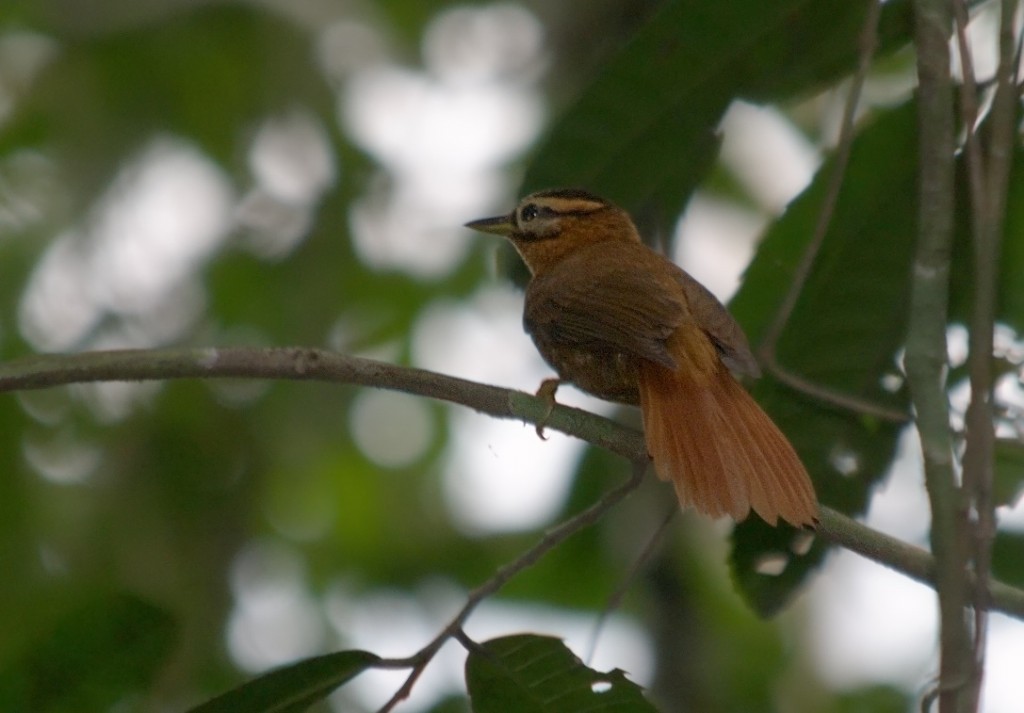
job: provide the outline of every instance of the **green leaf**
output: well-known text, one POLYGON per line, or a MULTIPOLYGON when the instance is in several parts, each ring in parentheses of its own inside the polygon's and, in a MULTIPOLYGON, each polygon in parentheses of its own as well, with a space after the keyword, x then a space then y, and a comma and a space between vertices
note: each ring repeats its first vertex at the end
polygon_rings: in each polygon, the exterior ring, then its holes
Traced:
POLYGON ((65 615, 56 625, 52 632, 24 656, 0 673, 0 710, 42 713, 70 711, 107 711, 146 689, 157 675, 172 650, 175 637, 175 621, 164 611, 132 595, 115 595, 96 600, 65 615))
MULTIPOLYGON (((902 344, 906 327, 909 278, 914 241, 916 189, 916 105, 909 103, 881 116, 854 141, 850 161, 831 224, 796 304, 777 345, 776 358, 785 369, 814 384, 900 412, 908 408, 904 389, 893 393, 882 386, 884 377, 898 378, 894 359, 902 344)), ((813 478, 820 501, 851 515, 864 511, 872 485, 882 477, 892 460, 901 426, 854 413, 795 391, 768 375, 758 382, 753 393, 794 445, 813 478)), ((832 160, 824 165, 811 184, 768 231, 730 307, 755 346, 763 339, 812 235, 833 168, 832 160)), ((824 555, 825 547, 817 543, 803 556, 791 548, 792 532, 776 531, 753 519, 736 526, 733 537, 732 571, 740 590, 756 611, 767 616, 778 610, 824 555), (785 556, 783 571, 759 565, 785 556)))
MULTIPOLYGON (((810 381, 899 411, 908 408, 904 392, 890 393, 880 386, 883 378, 898 376, 893 361, 905 335, 916 210, 916 104, 908 103, 881 116, 857 138, 829 231, 777 349, 778 359, 789 371, 810 381)), ((790 438, 811 473, 822 501, 848 514, 862 513, 874 485, 890 465, 899 427, 821 404, 768 377, 754 387, 755 395, 790 438), (844 461, 857 469, 843 476, 841 465, 844 461)), ((829 162, 768 232, 731 307, 755 345, 762 339, 814 228, 821 200, 833 165, 829 162)), ((790 536, 752 520, 737 527, 734 534, 733 573, 739 587, 757 611, 766 615, 779 610, 808 572, 820 562, 826 548, 817 543, 805 556, 794 555, 788 545, 790 536), (758 563, 783 556, 788 559, 782 574, 758 573, 758 563)), ((1011 175, 1007 232, 1002 255, 998 320, 1024 330, 1024 290, 1016 277, 1024 264, 1024 172, 1011 175)), ((966 215, 966 179, 962 167, 958 177, 960 223, 952 261, 950 320, 965 321, 970 310, 972 270, 966 215)), ((1024 474, 1024 454, 1010 442, 1000 442, 996 465, 997 502, 1006 503, 1018 497, 1024 474)))
POLYGON ((1024 445, 1019 441, 1003 439, 998 439, 995 445, 994 476, 994 501, 997 506, 1001 505, 1014 506, 1024 492, 1024 445))
POLYGON ((902 691, 894 686, 878 684, 843 692, 838 695, 835 709, 836 713, 902 713, 912 709, 912 698, 906 692, 902 691))
POLYGON ((1000 274, 998 294, 997 320, 1014 328, 1018 335, 1024 334, 1024 280, 1019 279, 1024 270, 1024 171, 1020 170, 1024 163, 1024 152, 1018 147, 1015 153, 1006 202, 1006 220, 1005 231, 1000 258, 1000 274))
MULTIPOLYGON (((996 320, 1013 328, 1019 335, 1024 333, 1024 282, 1020 279, 1024 266, 1024 172, 1020 168, 1024 163, 1024 151, 1017 147, 1007 189, 1005 226, 998 267, 999 271, 997 290, 996 320)), ((970 323, 974 289, 974 249, 970 226, 970 206, 966 188, 968 179, 965 162, 961 159, 958 168, 957 228, 951 262, 952 266, 950 304, 950 321, 965 324, 970 323)))
POLYGON ((336 689, 379 661, 379 657, 366 651, 350 650, 309 658, 267 673, 192 709, 189 713, 297 713, 324 699, 336 689))
POLYGON ((587 667, 557 638, 528 634, 491 639, 469 654, 466 664, 466 681, 474 713, 549 713, 599 711, 610 713, 650 713, 657 710, 644 698, 642 689, 627 679, 625 673, 617 669, 607 673, 601 673, 587 667))
POLYGON ((992 570, 995 577, 1003 582, 1016 587, 1024 587, 1024 533, 1016 532, 998 532, 993 543, 992 552, 992 570))
MULTIPOLYGON (((717 123, 734 98, 747 98, 759 101, 783 98, 819 87, 853 69, 868 1, 789 0, 769 3, 753 0, 713 3, 677 0, 663 4, 539 145, 524 181, 524 191, 561 185, 581 185, 608 196, 635 213, 657 210, 662 229, 672 222, 709 169, 717 154, 717 123)), ((882 52, 904 44, 908 36, 907 2, 899 0, 885 4, 881 32, 882 52)))

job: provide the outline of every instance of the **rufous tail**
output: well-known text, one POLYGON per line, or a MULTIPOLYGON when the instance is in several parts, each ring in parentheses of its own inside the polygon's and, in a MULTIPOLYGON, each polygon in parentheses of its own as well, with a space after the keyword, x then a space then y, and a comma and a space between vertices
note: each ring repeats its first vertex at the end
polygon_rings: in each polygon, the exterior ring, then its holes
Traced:
POLYGON ((814 526, 818 516, 817 500, 807 472, 789 441, 722 363, 710 373, 685 369, 671 370, 652 362, 644 362, 639 371, 639 390, 647 447, 660 478, 672 481, 682 507, 690 506, 712 517, 727 515, 740 522, 752 509, 767 523, 774 525, 781 519, 795 526, 814 526))

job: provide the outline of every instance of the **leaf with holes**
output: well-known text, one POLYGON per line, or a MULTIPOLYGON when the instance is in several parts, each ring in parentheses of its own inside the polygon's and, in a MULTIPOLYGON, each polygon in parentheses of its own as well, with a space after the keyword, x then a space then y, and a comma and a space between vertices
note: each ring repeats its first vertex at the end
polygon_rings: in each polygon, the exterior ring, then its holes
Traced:
MULTIPOLYGON (((908 408, 905 391, 891 387, 903 383, 894 361, 905 336, 911 267, 916 232, 916 105, 911 102, 880 115, 853 143, 850 161, 831 224, 775 352, 779 362, 789 371, 813 383, 898 411, 908 408)), ((838 408, 786 386, 769 375, 754 387, 755 396, 793 443, 812 476, 821 501, 850 515, 865 509, 873 486, 885 474, 894 454, 900 426, 838 408)), ((829 161, 768 232, 730 308, 745 329, 753 345, 762 340, 813 232, 832 167, 829 161)), ((792 550, 792 530, 775 531, 753 518, 734 529, 733 577, 752 606, 764 616, 776 612, 824 555, 826 545, 816 541, 804 556, 792 550)), ((1010 194, 1023 200, 1010 203, 1001 270, 998 320, 1017 328, 1024 324, 1024 282, 1016 278, 1024 262, 1024 171, 1011 175, 1010 194)), ((973 293, 962 166, 958 227, 952 263, 950 321, 966 321, 973 293)), ((996 499, 1001 504, 1018 498, 1024 471, 1024 454, 1007 441, 999 443, 996 464, 996 499)))
POLYGON ((522 634, 493 639, 482 644, 470 653, 466 663, 466 682, 474 713, 548 713, 600 711, 604 713, 654 713, 657 709, 645 699, 641 688, 627 679, 625 673, 617 669, 604 674, 587 667, 558 638, 528 634, 522 634))
POLYGON ((365 651, 351 650, 311 658, 274 670, 225 693, 193 709, 188 713, 299 713, 325 698, 337 688, 380 660, 378 656, 365 651))
MULTIPOLYGON (((891 391, 891 383, 901 384, 895 358, 905 338, 910 270, 915 237, 916 155, 916 109, 909 103, 882 114, 856 138, 831 223, 775 349, 775 357, 785 370, 819 386, 903 413, 908 410, 905 390, 891 391)), ((809 396, 766 374, 752 389, 757 399, 792 442, 813 479, 820 501, 850 515, 864 511, 873 485, 883 476, 893 458, 901 424, 882 421, 809 396)), ((762 341, 795 275, 796 269, 814 231, 834 165, 830 160, 767 233, 730 308, 755 345, 762 341)), ((732 566, 735 582, 752 607, 764 616, 776 612, 824 556, 825 543, 793 546, 794 530, 771 528, 752 517, 734 529, 732 566)))

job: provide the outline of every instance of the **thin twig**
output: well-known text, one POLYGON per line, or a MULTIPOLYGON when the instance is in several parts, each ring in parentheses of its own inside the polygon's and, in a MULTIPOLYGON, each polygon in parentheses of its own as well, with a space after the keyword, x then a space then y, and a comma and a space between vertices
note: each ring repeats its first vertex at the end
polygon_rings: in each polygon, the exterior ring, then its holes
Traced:
POLYGON ((459 642, 467 652, 485 655, 489 653, 483 646, 474 640, 460 627, 455 630, 452 634, 452 638, 459 642))
MULTIPOLYGON (((991 402, 991 358, 993 330, 991 308, 993 303, 982 293, 995 291, 994 284, 990 286, 981 261, 982 245, 990 242, 988 233, 991 219, 986 198, 986 180, 984 160, 977 134, 978 122, 978 87, 967 32, 969 13, 964 0, 955 0, 952 4, 962 76, 959 86, 960 106, 965 135, 964 143, 971 208, 971 229, 975 251, 975 298, 970 330, 970 349, 968 363, 971 386, 971 401, 965 415, 967 438, 963 461, 963 485, 968 498, 979 489, 980 482, 992 479, 981 474, 986 470, 991 473, 994 444, 994 415, 991 402), (978 348, 984 343, 987 332, 989 345, 982 354, 978 348)), ((991 546, 982 543, 980 521, 973 524, 975 546, 974 561, 976 572, 980 567, 983 585, 975 591, 974 624, 974 679, 972 689, 973 709, 977 709, 984 665, 988 623, 988 611, 985 605, 991 546)))
POLYGON ((594 657, 600 636, 609 617, 620 606, 623 599, 655 552, 671 522, 679 512, 679 508, 674 502, 662 520, 652 533, 641 551, 634 559, 628 571, 617 587, 608 598, 595 623, 586 659, 589 664, 594 657))
POLYGON ((887 407, 864 398, 844 393, 813 381, 788 370, 778 362, 774 352, 770 354, 759 351, 762 363, 769 374, 778 381, 803 394, 830 406, 866 416, 874 417, 884 422, 902 424, 909 420, 910 415, 903 410, 887 407))
POLYGON ((1021 78, 1021 70, 1022 54, 1024 54, 1024 32, 1017 32, 1017 41, 1016 48, 1014 52, 1013 63, 1014 68, 1012 81, 1013 85, 1019 89, 1021 78))
POLYGON ((988 149, 983 156, 976 134, 977 112, 974 102, 975 87, 969 46, 966 39, 967 11, 961 0, 953 4, 957 22, 957 34, 964 67, 965 122, 970 121, 966 128, 974 256, 973 306, 970 323, 968 368, 971 388, 971 398, 965 418, 967 434, 963 465, 963 488, 975 515, 972 530, 973 571, 981 583, 974 591, 974 668, 969 687, 973 710, 978 710, 987 638, 987 582, 991 568, 992 546, 996 533, 995 507, 993 493, 995 434, 993 391, 993 366, 994 330, 999 264, 1010 170, 1015 142, 1016 91, 1014 86, 1015 60, 1014 16, 1016 3, 1006 0, 1001 3, 999 42, 1000 60, 996 70, 995 91, 989 115, 988 149))
MULTIPOLYGON (((961 66, 962 80, 959 86, 960 106, 965 132, 965 152, 968 164, 968 178, 972 204, 980 208, 984 202, 984 178, 981 151, 977 138, 978 104, 977 100, 979 91, 973 65, 973 60, 966 34, 969 16, 965 0, 954 0, 952 6, 956 24, 956 37, 961 66)), ((975 223, 974 228, 977 232, 980 211, 974 211, 971 216, 975 223)))
POLYGON ((642 481, 647 465, 647 459, 635 462, 632 475, 625 483, 607 493, 594 504, 550 530, 532 547, 514 560, 504 565, 489 579, 471 592, 462 608, 441 632, 421 650, 405 661, 412 662, 411 670, 405 682, 387 703, 380 709, 379 713, 387 713, 408 696, 419 677, 442 646, 459 632, 475 608, 486 598, 495 593, 519 573, 531 566, 566 539, 599 520, 606 512, 636 489, 642 481))
POLYGON ((854 134, 854 126, 859 99, 876 49, 881 2, 871 0, 859 40, 858 66, 851 79, 840 128, 832 169, 812 236, 791 278, 789 288, 758 348, 758 354, 766 370, 779 381, 798 391, 835 407, 874 417, 887 422, 902 423, 908 420, 908 414, 902 411, 885 407, 866 399, 837 391, 793 373, 779 362, 777 354, 778 343, 809 277, 816 258, 823 244, 835 212, 849 160, 854 134))

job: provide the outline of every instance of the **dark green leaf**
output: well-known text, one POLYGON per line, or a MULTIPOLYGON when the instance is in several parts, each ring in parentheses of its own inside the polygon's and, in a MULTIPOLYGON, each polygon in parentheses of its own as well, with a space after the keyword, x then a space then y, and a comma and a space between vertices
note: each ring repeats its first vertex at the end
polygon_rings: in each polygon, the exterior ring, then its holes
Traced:
MULTIPOLYGON (((898 410, 906 408, 906 399, 881 387, 882 378, 898 379, 893 360, 903 341, 916 216, 915 104, 909 104, 883 115, 855 141, 851 159, 828 234, 777 348, 778 361, 791 372, 820 385, 898 410)), ((864 511, 873 484, 883 475, 891 460, 899 430, 895 425, 845 412, 801 395, 768 376, 755 386, 755 394, 794 444, 813 476, 821 501, 852 515, 864 511), (842 475, 842 464, 857 467, 848 475, 842 475)), ((832 168, 830 161, 769 231, 731 307, 755 345, 762 338, 813 230, 824 189, 832 168)), ((805 575, 819 563, 826 549, 818 543, 804 556, 795 556, 787 544, 791 536, 752 521, 736 527, 732 570, 741 590, 759 612, 769 615, 782 606, 805 575), (757 573, 758 565, 779 556, 787 559, 782 574, 757 573)), ((1024 304, 1016 274, 1024 254, 1024 211, 1012 208, 1003 255, 999 318, 1017 328, 1024 328, 1024 310, 1016 314, 1017 304, 1024 304)), ((951 319, 964 321, 970 306, 971 265, 965 219, 961 223, 952 273, 951 319)), ((1009 502, 1020 490, 1022 457, 1008 444, 1002 444, 997 462, 998 502, 1009 502)), ((1010 194, 1024 196, 1024 175, 1014 174, 1010 194)), ((960 200, 962 217, 967 202, 960 200)))
MULTIPOLYGON (((853 69, 868 2, 793 0, 766 3, 759 0, 719 3, 677 0, 665 3, 550 132, 538 149, 524 181, 526 190, 562 185, 582 185, 612 198, 632 211, 658 209, 662 228, 674 219, 709 168, 717 153, 716 126, 733 98, 777 99, 813 89, 853 69)), ((882 33, 884 49, 900 46, 907 39, 906 2, 890 2, 885 7, 882 33)))
POLYGON ((1003 505, 1014 506, 1024 492, 1024 443, 1001 439, 996 441, 994 468, 994 498, 996 506, 1003 505))
MULTIPOLYGON (((895 357, 903 341, 915 222, 916 116, 913 103, 883 115, 854 142, 850 163, 828 232, 775 351, 783 368, 813 383, 901 412, 908 408, 904 392, 890 393, 881 383, 886 376, 896 379, 895 357)), ((900 426, 857 414, 797 392, 768 375, 754 387, 755 395, 795 446, 813 478, 820 500, 851 515, 864 511, 872 486, 885 473, 894 453, 900 426)), ((762 340, 813 232, 833 164, 827 161, 809 187, 769 230, 730 307, 756 345, 762 340)), ((790 548, 791 534, 770 529, 753 519, 738 526, 734 534, 733 571, 739 587, 755 609, 765 615, 775 612, 825 553, 820 543, 801 557, 790 548), (765 574, 765 559, 786 557, 782 574, 765 574)))
POLYGON ((1018 587, 1024 587, 1024 533, 1016 532, 998 532, 993 543, 992 556, 992 567, 994 576, 1005 583, 1018 587))
POLYGON ((657 710, 644 697, 641 688, 627 679, 625 673, 617 669, 607 673, 601 673, 587 667, 557 638, 524 634, 492 639, 468 655, 466 666, 467 685, 474 713, 550 713, 598 711, 613 713, 651 713, 657 710))
POLYGON ((907 693, 889 685, 874 685, 845 692, 840 694, 837 701, 836 713, 903 713, 911 709, 912 699, 907 693))
POLYGON ((1019 279, 1024 272, 1024 172, 1020 168, 1024 159, 1024 152, 1019 149, 1015 153, 1006 202, 1007 215, 1004 238, 1001 248, 998 296, 997 319, 1013 327, 1019 335, 1024 334, 1024 280, 1019 279))
POLYGON ((379 661, 379 657, 369 652, 353 650, 309 658, 265 674, 192 709, 189 713, 299 713, 315 703, 324 699, 336 689, 379 661))
MULTIPOLYGON (((1018 148, 1014 157, 1006 202, 1006 220, 999 262, 999 279, 997 289, 996 320, 1013 328, 1019 334, 1024 334, 1024 280, 1019 279, 1024 267, 1024 171, 1020 170, 1024 156, 1024 152, 1018 148)), ((961 160, 957 177, 959 187, 957 211, 958 223, 952 259, 953 267, 950 300, 950 321, 966 324, 970 322, 974 280, 974 258, 970 222, 970 207, 966 188, 968 180, 965 163, 961 160)))

